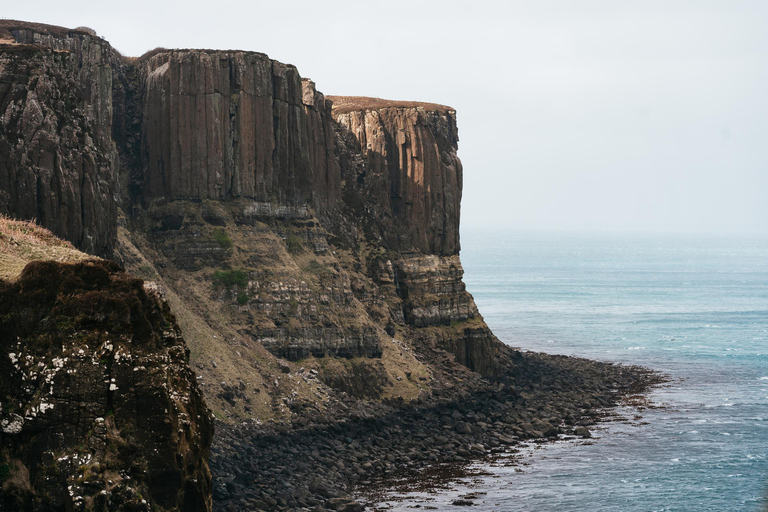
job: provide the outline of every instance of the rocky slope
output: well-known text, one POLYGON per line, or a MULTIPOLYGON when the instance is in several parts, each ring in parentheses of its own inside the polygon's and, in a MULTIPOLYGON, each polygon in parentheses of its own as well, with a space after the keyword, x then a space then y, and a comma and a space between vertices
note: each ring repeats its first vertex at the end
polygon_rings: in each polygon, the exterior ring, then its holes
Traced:
POLYGON ((211 510, 211 478, 207 463, 213 430, 210 415, 188 364, 188 351, 173 316, 151 287, 124 273, 116 264, 87 256, 32 224, 0 219, 0 251, 12 260, 30 261, 19 275, 5 258, 0 264, 9 280, 0 281, 0 504, 2 510, 211 510))

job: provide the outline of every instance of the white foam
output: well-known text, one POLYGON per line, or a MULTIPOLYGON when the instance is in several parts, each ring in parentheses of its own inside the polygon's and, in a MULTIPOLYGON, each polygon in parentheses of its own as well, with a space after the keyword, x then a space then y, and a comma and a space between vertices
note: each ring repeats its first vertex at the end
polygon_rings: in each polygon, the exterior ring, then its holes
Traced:
POLYGON ((768 380, 768 376, 764 376, 757 379, 761 381, 765 380, 768 380))

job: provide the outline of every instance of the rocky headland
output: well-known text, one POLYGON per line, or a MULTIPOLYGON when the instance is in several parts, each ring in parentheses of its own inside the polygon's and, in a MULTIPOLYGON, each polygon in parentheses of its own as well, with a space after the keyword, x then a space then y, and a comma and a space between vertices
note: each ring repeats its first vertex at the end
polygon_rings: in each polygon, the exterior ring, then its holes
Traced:
POLYGON ((294 67, 255 52, 156 49, 138 58, 125 58, 92 31, 0 19, 0 213, 17 219, 33 219, 52 232, 31 242, 9 234, 0 248, 0 365, 7 369, 0 381, 4 433, 0 445, 8 472, 1 472, 3 501, 23 510, 243 510, 360 510, 352 496, 373 481, 437 464, 485 457, 527 439, 588 434, 600 410, 646 388, 655 378, 642 370, 577 359, 516 351, 499 341, 487 327, 463 281, 459 234, 462 176, 455 111, 448 106, 373 98, 325 96, 294 67), (208 407, 215 423, 209 474, 207 464, 213 426, 208 407))

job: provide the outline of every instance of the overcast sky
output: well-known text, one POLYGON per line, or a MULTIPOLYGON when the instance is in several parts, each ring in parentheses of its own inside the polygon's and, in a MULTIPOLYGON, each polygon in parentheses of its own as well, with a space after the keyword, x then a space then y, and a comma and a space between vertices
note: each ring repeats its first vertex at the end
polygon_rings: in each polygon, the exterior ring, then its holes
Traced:
POLYGON ((254 50, 293 64, 325 94, 373 96, 444 103, 457 109, 461 141, 459 154, 464 164, 463 230, 489 224, 533 228, 746 232, 768 232, 768 1, 645 0, 411 1, 364 2, 360 1, 129 1, 125 2, 40 0, 4 5, 0 16, 72 27, 89 25, 123 54, 135 56, 158 46, 254 50))

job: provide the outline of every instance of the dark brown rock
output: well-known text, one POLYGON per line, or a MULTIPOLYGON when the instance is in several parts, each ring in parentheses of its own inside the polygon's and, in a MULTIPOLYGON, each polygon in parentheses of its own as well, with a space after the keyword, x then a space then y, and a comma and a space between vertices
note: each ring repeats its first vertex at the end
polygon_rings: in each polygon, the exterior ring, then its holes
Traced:
POLYGON ((264 54, 252 52, 193 50, 159 51, 141 59, 139 65, 143 89, 143 126, 142 147, 144 167, 143 199, 212 199, 221 200, 242 197, 279 205, 298 206, 310 205, 318 211, 335 207, 340 197, 340 176, 334 153, 330 106, 310 81, 301 79, 295 67, 271 60, 264 54))
POLYGON ((341 129, 338 133, 342 174, 346 182, 345 201, 359 214, 367 214, 369 234, 381 239, 390 248, 402 251, 416 250, 425 254, 456 255, 459 251, 459 221, 462 181, 462 165, 456 154, 458 141, 455 111, 449 107, 425 103, 388 101, 375 98, 327 96, 334 103, 333 114, 341 129))
POLYGON ((0 456, 11 470, 0 495, 0 508, 12 510, 154 510, 210 511, 211 478, 207 463, 212 435, 211 417, 188 365, 188 351, 168 307, 143 289, 142 281, 126 275, 112 262, 92 261, 71 265, 48 262, 31 262, 16 283, 0 283, 0 451, 0 456))
POLYGON ((19 218, 34 219, 57 235, 67 239, 83 250, 93 254, 104 255, 109 253, 115 240, 117 215, 114 197, 117 171, 117 150, 112 138, 112 62, 117 57, 107 42, 85 32, 3 19, 0 23, 0 36, 7 44, 0 44, 0 212, 19 218))

